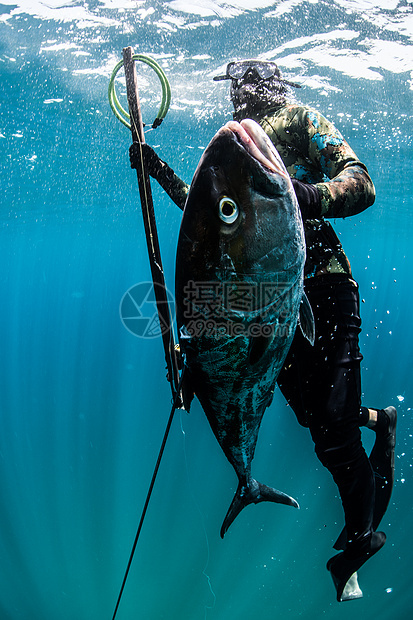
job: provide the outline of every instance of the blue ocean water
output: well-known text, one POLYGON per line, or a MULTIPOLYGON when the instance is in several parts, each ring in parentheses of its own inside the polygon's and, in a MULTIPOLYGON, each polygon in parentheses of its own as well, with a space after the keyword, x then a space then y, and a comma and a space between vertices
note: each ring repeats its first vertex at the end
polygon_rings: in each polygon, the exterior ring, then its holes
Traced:
MULTIPOLYGON (((161 340, 136 338, 121 323, 118 306, 127 289, 150 278, 135 174, 128 166, 129 131, 113 117, 107 98, 108 80, 126 45, 155 57, 170 78, 173 104, 162 126, 145 137, 182 177, 189 181, 205 145, 231 114, 226 84, 211 81, 230 59, 252 57, 276 59, 285 75, 302 84, 298 100, 317 108, 337 125, 371 173, 377 190, 376 204, 362 215, 334 222, 352 264, 362 297, 363 402, 368 406, 398 405, 399 417, 396 481, 392 501, 382 525, 389 539, 383 550, 360 571, 361 600, 338 605, 326 563, 343 522, 336 486, 314 456, 311 440, 278 393, 265 416, 253 466, 257 478, 298 498, 300 510, 269 504, 248 507, 221 541, 218 531, 236 487, 236 478, 215 440, 200 407, 176 414, 118 615, 119 620, 250 620, 254 618, 404 620, 411 619, 412 511, 412 320, 411 258, 413 179, 412 149, 413 117, 413 6, 411 1, 230 0, 155 1, 3 0, 0 6, 0 164, 1 175, 0 312, 0 620, 101 620, 111 618, 170 409, 161 340)), ((175 249, 181 213, 154 183, 153 192, 167 283, 173 291, 175 249)), ((160 84, 148 68, 139 66, 139 85, 145 122, 152 122, 160 102, 160 84)), ((363 436, 369 450, 373 435, 366 430, 363 436)))

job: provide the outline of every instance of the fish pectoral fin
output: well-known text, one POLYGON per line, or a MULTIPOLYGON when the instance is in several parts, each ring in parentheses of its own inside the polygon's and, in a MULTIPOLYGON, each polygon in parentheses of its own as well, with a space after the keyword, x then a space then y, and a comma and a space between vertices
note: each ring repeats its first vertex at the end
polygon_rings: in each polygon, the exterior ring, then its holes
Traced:
POLYGON ((272 342, 274 338, 274 333, 268 336, 264 335, 251 336, 250 339, 248 354, 248 360, 251 365, 253 365, 259 361, 262 357, 272 342))
POLYGON ((189 414, 190 411, 190 407, 195 395, 194 389, 191 380, 189 371, 186 367, 185 372, 186 372, 182 387, 182 396, 184 408, 189 414))
POLYGON ((222 539, 229 527, 242 510, 248 505, 254 503, 256 504, 265 501, 284 504, 299 508, 299 505, 295 499, 280 491, 260 483, 254 479, 250 479, 248 485, 239 484, 238 488, 222 525, 220 533, 222 539))
POLYGON ((311 306, 309 301, 305 293, 303 293, 299 313, 299 324, 302 332, 305 338, 309 341, 311 345, 314 345, 315 335, 315 325, 314 318, 311 306))

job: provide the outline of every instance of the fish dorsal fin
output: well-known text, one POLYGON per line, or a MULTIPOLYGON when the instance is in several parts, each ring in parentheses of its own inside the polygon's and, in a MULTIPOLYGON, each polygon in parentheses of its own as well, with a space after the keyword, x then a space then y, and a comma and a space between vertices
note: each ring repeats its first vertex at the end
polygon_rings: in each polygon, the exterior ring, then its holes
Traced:
POLYGON ((314 345, 315 335, 315 325, 314 318, 311 306, 307 297, 305 293, 303 292, 299 313, 299 324, 302 332, 305 338, 309 341, 311 345, 314 345))

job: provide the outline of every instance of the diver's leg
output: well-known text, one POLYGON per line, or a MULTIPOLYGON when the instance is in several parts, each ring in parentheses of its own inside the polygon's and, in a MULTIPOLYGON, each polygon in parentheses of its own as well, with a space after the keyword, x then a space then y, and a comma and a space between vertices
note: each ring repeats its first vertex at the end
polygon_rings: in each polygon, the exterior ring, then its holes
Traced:
MULTIPOLYGON (((374 509, 372 525, 374 531, 377 529, 388 507, 390 500, 394 484, 395 468, 395 456, 397 412, 393 405, 383 409, 369 409, 362 406, 359 421, 360 428, 364 426, 373 430, 376 434, 376 439, 369 458, 374 473, 375 481, 375 494, 374 509)), ((334 549, 341 550, 345 549, 347 538, 346 526, 345 526, 334 544, 334 549)))
MULTIPOLYGON (((375 483, 375 496, 373 518, 372 523, 373 531, 376 531, 389 505, 394 483, 395 465, 395 453, 397 412, 394 407, 390 406, 385 409, 368 409, 362 406, 360 416, 359 425, 371 428, 376 434, 376 439, 369 458, 374 473, 375 483)), ((347 543, 347 531, 345 526, 333 546, 337 550, 344 550, 347 543)))
POLYGON ((314 414, 310 420, 310 428, 320 461, 329 469, 339 489, 345 515, 347 534, 347 541, 345 551, 331 559, 328 564, 337 592, 337 601, 347 600, 356 596, 347 596, 346 591, 347 584, 359 568, 382 547, 385 541, 385 535, 380 532, 373 533, 373 522, 375 491, 374 477, 371 465, 362 445, 359 423, 361 392, 360 369, 361 356, 358 345, 358 335, 360 331, 359 306, 357 286, 349 282, 340 286, 335 286, 330 296, 330 311, 334 326, 329 341, 324 342, 325 358, 329 365, 330 398, 325 409, 314 414))
MULTIPOLYGON (((373 521, 373 529, 376 530, 387 509, 391 496, 394 483, 395 467, 395 456, 397 413, 395 407, 390 406, 384 409, 368 409, 364 407, 361 408, 360 425, 372 429, 376 434, 376 439, 369 458, 375 477, 375 503, 373 521)), ((338 540, 334 548, 340 549, 344 547, 337 546, 338 540)))
POLYGON ((374 481, 372 469, 362 446, 359 428, 360 398, 360 363, 362 358, 358 345, 358 336, 361 322, 358 315, 358 288, 352 281, 332 276, 317 277, 307 283, 306 290, 316 320, 316 342, 313 348, 301 340, 297 334, 279 381, 280 388, 295 411, 300 422, 308 425, 315 443, 316 452, 320 460, 331 472, 340 492, 348 531, 348 550, 342 566, 335 564, 334 569, 338 574, 339 589, 342 589, 342 577, 347 575, 348 563, 344 562, 349 554, 362 559, 361 564, 367 559, 376 543, 372 544, 372 520, 374 501, 374 481), (294 378, 297 382, 294 394, 294 378))
MULTIPOLYGON (((331 420, 325 419, 321 424, 311 416, 310 421, 310 429, 315 445, 317 455, 322 464, 330 471, 339 490, 345 516, 347 538, 346 547, 355 556, 368 551, 372 533, 375 488, 374 477, 371 465, 362 445, 360 433, 357 422, 357 410, 352 417, 346 413, 350 410, 349 403, 345 415, 331 420)), ((340 387, 341 396, 348 388, 347 381, 351 380, 354 370, 347 367, 345 371, 338 369, 333 380, 335 387, 340 387)))
POLYGON ((327 567, 331 574, 336 588, 338 602, 350 600, 363 596, 357 581, 357 572, 365 562, 377 552, 385 543, 385 535, 381 532, 373 532, 373 516, 375 485, 370 461, 359 442, 343 443, 344 436, 351 437, 347 430, 341 434, 341 445, 330 437, 328 442, 315 438, 317 453, 321 461, 331 472, 339 490, 345 515, 347 540, 344 551, 329 560, 327 567), (335 443, 337 450, 331 449, 335 443))

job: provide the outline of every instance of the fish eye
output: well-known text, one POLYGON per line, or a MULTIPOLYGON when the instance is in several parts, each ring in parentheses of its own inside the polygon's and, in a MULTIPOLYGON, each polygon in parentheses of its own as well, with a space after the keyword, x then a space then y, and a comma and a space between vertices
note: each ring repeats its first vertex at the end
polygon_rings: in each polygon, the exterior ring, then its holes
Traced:
POLYGON ((238 217, 239 213, 239 209, 236 203, 231 199, 227 197, 223 197, 219 203, 219 216, 222 221, 227 224, 231 224, 235 222, 238 217))

